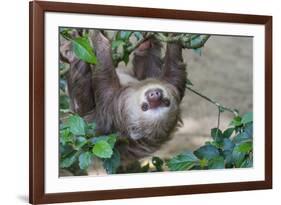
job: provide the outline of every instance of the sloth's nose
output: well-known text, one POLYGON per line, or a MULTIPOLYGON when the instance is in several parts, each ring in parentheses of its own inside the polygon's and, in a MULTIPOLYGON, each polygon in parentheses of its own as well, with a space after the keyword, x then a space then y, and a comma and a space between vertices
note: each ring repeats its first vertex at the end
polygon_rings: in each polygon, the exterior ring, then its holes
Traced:
POLYGON ((147 100, 150 102, 156 102, 161 101, 161 100, 163 96, 162 92, 163 93, 164 92, 160 89, 152 89, 148 91, 147 94, 147 100))

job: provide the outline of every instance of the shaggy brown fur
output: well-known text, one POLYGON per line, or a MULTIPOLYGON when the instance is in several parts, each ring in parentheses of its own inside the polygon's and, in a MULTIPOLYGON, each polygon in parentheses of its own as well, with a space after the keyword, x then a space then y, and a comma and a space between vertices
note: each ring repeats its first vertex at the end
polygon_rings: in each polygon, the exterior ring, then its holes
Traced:
POLYGON ((176 43, 172 43, 167 45, 164 61, 161 58, 161 43, 152 38, 142 43, 134 53, 133 65, 134 81, 123 84, 122 79, 116 72, 111 56, 111 45, 107 38, 97 31, 90 31, 90 40, 94 48, 99 63, 93 67, 93 77, 90 76, 91 70, 88 64, 77 59, 72 52, 71 45, 61 45, 61 59, 66 59, 70 65, 70 71, 68 77, 68 89, 71 100, 71 109, 81 115, 88 121, 94 120, 97 125, 97 132, 104 135, 117 132, 121 139, 116 146, 120 153, 123 161, 134 160, 147 156, 159 149, 162 144, 169 140, 172 134, 181 121, 179 104, 184 95, 186 79, 186 73, 182 58, 182 49, 180 45, 176 43), (151 90, 159 89, 162 94, 161 99, 165 99, 169 103, 165 104, 161 101, 161 105, 155 109, 149 107, 142 108, 143 103, 147 103, 147 93, 151 90))

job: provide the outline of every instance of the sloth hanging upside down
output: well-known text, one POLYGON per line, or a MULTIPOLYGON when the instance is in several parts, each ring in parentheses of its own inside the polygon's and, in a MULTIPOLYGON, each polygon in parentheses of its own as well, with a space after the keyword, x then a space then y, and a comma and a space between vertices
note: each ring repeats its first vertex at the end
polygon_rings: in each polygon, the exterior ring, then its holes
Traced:
POLYGON ((161 59, 161 43, 152 37, 143 42, 134 52, 132 74, 121 72, 117 69, 114 66, 111 54, 111 46, 109 40, 100 32, 91 30, 89 34, 90 41, 94 48, 98 61, 97 65, 91 65, 77 58, 72 50, 70 42, 65 42, 60 45, 60 59, 70 64, 70 70, 67 75, 68 92, 70 99, 72 111, 77 113, 84 118, 87 122, 95 121, 97 133, 101 135, 106 135, 112 133, 117 133, 120 138, 116 145, 121 157, 121 161, 125 161, 136 160, 148 156, 157 150, 166 142, 170 139, 172 134, 181 123, 180 112, 180 104, 184 94, 186 82, 186 72, 182 57, 182 46, 177 43, 168 43, 164 59, 161 59))

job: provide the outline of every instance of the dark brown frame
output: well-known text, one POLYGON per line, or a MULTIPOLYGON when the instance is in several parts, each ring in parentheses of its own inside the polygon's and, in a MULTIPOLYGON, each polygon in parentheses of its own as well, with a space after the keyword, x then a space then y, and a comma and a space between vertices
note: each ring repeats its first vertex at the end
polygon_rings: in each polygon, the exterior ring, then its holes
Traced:
POLYGON ((29 201, 34 204, 45 203, 65 202, 97 200, 144 197, 204 193, 234 191, 264 189, 268 189, 272 188, 272 16, 248 15, 207 12, 159 9, 128 7, 110 6, 87 4, 66 3, 34 1, 29 3, 29 10, 30 32, 29 36, 30 48, 30 99, 30 124, 29 173, 29 201), (44 13, 49 11, 52 12, 59 12, 111 15, 116 16, 147 17, 167 19, 197 20, 201 21, 237 23, 260 24, 265 26, 265 127, 265 181, 260 181, 226 183, 197 185, 193 185, 145 188, 112 190, 63 193, 46 194, 44 190, 44 102, 45 95, 44 90, 44 13))

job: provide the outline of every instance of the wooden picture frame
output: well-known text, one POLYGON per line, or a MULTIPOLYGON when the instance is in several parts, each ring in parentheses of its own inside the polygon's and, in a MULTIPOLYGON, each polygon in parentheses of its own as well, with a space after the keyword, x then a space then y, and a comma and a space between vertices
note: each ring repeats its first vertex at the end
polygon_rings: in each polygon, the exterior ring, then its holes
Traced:
POLYGON ((130 7, 110 6, 87 4, 65 3, 38 1, 34 1, 29 3, 29 10, 30 32, 29 37, 30 55, 30 86, 29 84, 30 98, 29 112, 30 117, 29 168, 29 199, 32 204, 65 202, 97 200, 160 196, 190 194, 218 192, 240 191, 245 190, 268 189, 272 188, 272 16, 266 16, 207 12, 174 10, 130 7), (264 68, 265 76, 265 142, 264 146, 265 152, 265 161, 264 180, 258 181, 204 184, 154 187, 110 190, 86 191, 62 193, 45 193, 45 165, 44 161, 45 153, 44 139, 45 135, 45 79, 45 67, 44 21, 46 12, 63 12, 77 14, 90 14, 147 18, 187 20, 214 22, 239 23, 261 25, 265 26, 265 48, 264 52, 265 60, 264 68))

